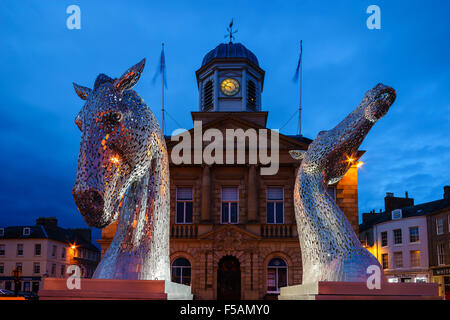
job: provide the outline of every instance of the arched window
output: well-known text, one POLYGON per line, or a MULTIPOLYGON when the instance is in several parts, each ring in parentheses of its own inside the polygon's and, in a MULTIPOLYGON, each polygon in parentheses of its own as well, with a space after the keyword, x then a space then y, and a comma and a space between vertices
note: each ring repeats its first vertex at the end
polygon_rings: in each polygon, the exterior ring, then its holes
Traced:
POLYGON ((286 263, 283 259, 279 258, 274 258, 270 260, 267 269, 267 293, 279 293, 281 287, 287 286, 288 280, 288 267, 286 263))
POLYGON ((173 261, 172 266, 172 281, 178 283, 188 285, 190 285, 191 281, 191 265, 189 261, 185 258, 178 258, 173 261))

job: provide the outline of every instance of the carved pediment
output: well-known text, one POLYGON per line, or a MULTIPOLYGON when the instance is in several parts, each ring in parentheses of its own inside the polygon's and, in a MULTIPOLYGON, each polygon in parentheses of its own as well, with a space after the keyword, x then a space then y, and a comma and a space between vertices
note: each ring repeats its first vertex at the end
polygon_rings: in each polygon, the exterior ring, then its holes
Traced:
POLYGON ((232 225, 224 225, 200 237, 202 238, 214 241, 213 242, 213 247, 218 250, 228 251, 233 250, 241 250, 248 245, 249 241, 259 240, 259 237, 251 233, 236 226, 232 225))

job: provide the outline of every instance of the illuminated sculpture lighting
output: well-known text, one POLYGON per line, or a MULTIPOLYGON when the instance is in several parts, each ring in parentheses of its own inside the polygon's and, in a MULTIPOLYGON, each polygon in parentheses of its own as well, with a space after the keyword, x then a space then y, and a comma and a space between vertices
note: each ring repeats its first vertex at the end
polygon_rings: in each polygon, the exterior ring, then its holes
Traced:
POLYGON ((113 79, 103 74, 98 75, 93 90, 74 84, 75 92, 86 102, 74 121, 81 131, 81 140, 76 179, 73 189, 73 196, 78 208, 88 225, 102 229, 118 219, 117 231, 111 244, 92 277, 109 279, 170 280, 169 237, 170 210, 169 205, 169 164, 165 140, 154 115, 137 93, 131 89, 138 81, 145 64, 144 59, 124 73, 119 79, 113 79))
POLYGON ((307 151, 291 151, 291 156, 302 161, 296 179, 294 194, 295 211, 300 244, 302 252, 303 274, 303 284, 321 281, 343 281, 364 282, 368 279, 367 268, 372 265, 380 267, 376 258, 363 247, 345 216, 333 199, 327 192, 327 184, 333 184, 339 181, 354 163, 350 160, 375 122, 385 115, 396 98, 395 90, 379 83, 375 88, 368 91, 359 106, 334 128, 328 131, 321 131, 310 145, 307 151))

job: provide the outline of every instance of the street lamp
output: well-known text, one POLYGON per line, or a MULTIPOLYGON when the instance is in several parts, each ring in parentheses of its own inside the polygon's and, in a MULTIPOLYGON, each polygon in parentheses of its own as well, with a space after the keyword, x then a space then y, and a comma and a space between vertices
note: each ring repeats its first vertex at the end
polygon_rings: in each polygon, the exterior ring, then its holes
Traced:
POLYGON ((12 276, 14 281, 15 286, 14 290, 15 294, 15 296, 18 296, 20 282, 21 272, 21 268, 17 267, 15 267, 12 272, 12 276))

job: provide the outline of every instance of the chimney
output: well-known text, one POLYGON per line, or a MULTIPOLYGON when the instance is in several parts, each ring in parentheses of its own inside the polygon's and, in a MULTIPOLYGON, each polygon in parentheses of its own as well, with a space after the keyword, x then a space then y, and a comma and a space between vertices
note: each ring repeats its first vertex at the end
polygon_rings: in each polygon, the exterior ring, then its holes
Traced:
POLYGON ((41 225, 48 228, 56 228, 57 226, 57 218, 55 217, 39 217, 36 221, 36 225, 41 225))
POLYGON ((450 186, 444 186, 444 199, 450 199, 450 186))
POLYGON ((388 192, 387 191, 385 199, 384 197, 385 203, 385 213, 390 214, 393 210, 411 206, 415 205, 414 204, 414 199, 408 197, 408 193, 406 191, 405 196, 405 198, 399 197, 395 197, 393 193, 388 192))

